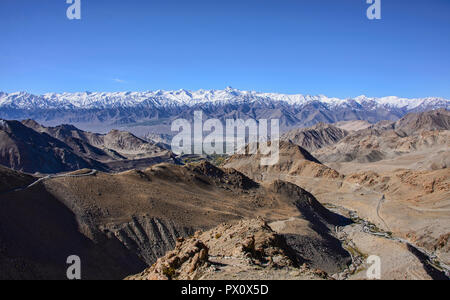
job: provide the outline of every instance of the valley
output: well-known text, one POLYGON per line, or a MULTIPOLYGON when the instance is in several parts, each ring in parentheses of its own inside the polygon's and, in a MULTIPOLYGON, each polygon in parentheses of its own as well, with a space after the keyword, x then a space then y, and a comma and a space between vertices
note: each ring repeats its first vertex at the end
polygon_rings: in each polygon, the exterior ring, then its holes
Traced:
MULTIPOLYGON (((287 298, 300 296, 311 280, 326 284, 335 281, 450 281, 450 50, 450 0, 404 1, 359 0, 351 1, 113 1, 61 0, 50 1, 0 0, 0 245, 0 281, 143 281, 151 295, 161 292, 164 297, 260 297, 287 298)), ((350 295, 353 290, 340 290, 334 293, 350 295)))
POLYGON ((4 149, 3 160, 18 171, 0 166, 0 279, 61 279, 65 277, 65 258, 75 253, 82 259, 84 279, 128 279, 135 280, 200 279, 221 280, 225 279, 354 280, 367 279, 368 257, 376 255, 382 262, 381 279, 449 279, 450 174, 446 162, 448 155, 448 111, 441 110, 407 116, 395 122, 383 122, 368 126, 360 123, 320 124, 308 129, 298 129, 283 136, 280 145, 280 161, 274 166, 261 166, 261 154, 249 155, 237 154, 230 157, 210 158, 216 166, 201 157, 177 157, 156 141, 148 141, 125 132, 113 131, 106 135, 89 133, 68 125, 45 127, 31 120, 20 122, 2 121, 1 133, 7 137, 0 145, 4 149), (21 172, 31 167, 23 157, 32 157, 29 151, 50 154, 60 167, 51 172, 43 165, 34 165, 34 175, 21 172), (384 154, 372 161, 361 159, 340 160, 347 150, 359 157, 367 157, 365 148, 358 146, 362 138, 377 139, 378 151, 384 154), (55 146, 77 159, 68 161, 66 155, 58 156, 55 146), (17 158, 5 161, 6 153, 14 153, 17 158), (405 150, 391 152, 393 144, 405 150), (86 164, 73 164, 78 159, 86 164), (32 149, 24 145, 38 145, 32 149), (321 153, 339 153, 326 156, 321 153), (394 140, 393 134, 401 135, 394 140))

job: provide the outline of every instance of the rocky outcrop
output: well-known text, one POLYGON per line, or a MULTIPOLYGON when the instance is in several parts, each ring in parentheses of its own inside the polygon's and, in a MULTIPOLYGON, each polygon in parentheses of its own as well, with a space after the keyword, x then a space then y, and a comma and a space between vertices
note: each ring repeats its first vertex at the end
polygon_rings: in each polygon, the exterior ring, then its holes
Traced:
POLYGON ((125 278, 129 280, 187 280, 216 278, 222 276, 231 276, 230 271, 238 267, 240 275, 244 273, 246 277, 256 276, 263 271, 274 274, 289 269, 292 277, 301 275, 319 278, 316 274, 324 274, 314 270, 310 270, 305 266, 297 267, 301 264, 293 254, 291 249, 286 243, 283 237, 277 234, 261 218, 253 220, 242 220, 235 224, 223 224, 211 230, 204 232, 197 232, 194 236, 187 239, 179 239, 174 250, 169 252, 157 261, 153 266, 139 274, 125 278))
POLYGON ((177 242, 175 249, 169 252, 162 258, 157 261, 152 267, 140 274, 135 276, 131 276, 126 279, 130 280, 171 280, 175 279, 188 280, 198 279, 201 275, 201 273, 208 265, 208 248, 204 243, 197 239, 193 238, 188 240, 180 239, 177 242))

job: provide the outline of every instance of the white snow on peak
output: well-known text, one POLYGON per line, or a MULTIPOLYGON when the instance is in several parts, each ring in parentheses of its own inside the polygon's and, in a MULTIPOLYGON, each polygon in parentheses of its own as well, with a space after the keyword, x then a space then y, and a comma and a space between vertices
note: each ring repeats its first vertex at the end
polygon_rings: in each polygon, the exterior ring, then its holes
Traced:
POLYGON ((330 107, 336 107, 348 105, 355 103, 376 109, 380 107, 393 108, 400 108, 410 110, 421 107, 450 107, 450 100, 441 98, 418 98, 410 99, 393 96, 377 98, 369 97, 363 95, 354 98, 344 99, 329 97, 322 95, 313 96, 309 95, 295 94, 264 93, 252 91, 243 91, 230 87, 223 90, 206 90, 190 91, 186 90, 166 91, 161 90, 142 92, 115 92, 111 93, 101 92, 57 93, 49 93, 42 95, 34 95, 24 92, 18 92, 9 94, 0 92, 0 108, 25 109, 98 109, 125 107, 157 107, 190 106, 201 104, 227 104, 261 102, 280 102, 299 106, 314 102, 319 102, 330 107))

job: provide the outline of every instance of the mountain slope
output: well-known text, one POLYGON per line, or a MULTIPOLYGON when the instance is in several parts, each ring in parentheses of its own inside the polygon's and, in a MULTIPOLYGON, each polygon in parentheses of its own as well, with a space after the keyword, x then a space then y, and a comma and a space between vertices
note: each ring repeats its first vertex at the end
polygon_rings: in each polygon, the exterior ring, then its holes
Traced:
POLYGON ((292 130, 284 134, 281 138, 283 140, 289 141, 300 146, 305 149, 311 152, 329 145, 335 144, 348 135, 348 132, 332 125, 324 124, 325 123, 320 123, 310 128, 292 130))
POLYGON ((251 91, 242 91, 231 88, 223 90, 215 90, 207 91, 203 90, 195 91, 180 90, 176 91, 134 92, 104 93, 66 93, 60 94, 52 93, 38 96, 22 92, 9 94, 5 93, 0 94, 0 107, 5 108, 30 109, 71 109, 75 108, 92 109, 103 109, 125 107, 141 107, 150 106, 159 107, 179 105, 192 107, 201 104, 225 104, 248 103, 260 101, 271 102, 280 102, 292 105, 303 105, 317 102, 330 106, 342 106, 356 104, 363 106, 370 105, 377 107, 405 108, 409 110, 420 109, 436 106, 448 106, 450 100, 439 98, 423 98, 409 99, 397 97, 391 97, 373 98, 362 96, 351 99, 330 98, 322 95, 318 96, 313 96, 297 94, 293 95, 270 93, 262 93, 251 91))
POLYGON ((409 114, 401 119, 395 123, 395 131, 402 132, 408 135, 411 135, 419 131, 449 130, 450 130, 450 111, 443 109, 432 111, 421 113, 409 114))
POLYGON ((36 180, 34 177, 0 166, 0 194, 8 192, 18 188, 21 188, 27 186, 32 183, 36 180))
POLYGON ((142 158, 163 152, 165 151, 158 146, 135 136, 127 132, 117 130, 113 130, 106 134, 99 134, 83 131, 71 125, 62 125, 54 127, 45 127, 32 120, 26 120, 21 123, 41 133, 46 133, 55 138, 67 144, 80 144, 87 149, 80 149, 80 151, 96 151, 92 148, 98 148, 96 153, 97 154, 118 156, 119 158, 134 159, 142 158), (98 151, 99 149, 105 152, 98 151))
POLYGON ((74 153, 68 145, 46 134, 39 133, 25 126, 17 121, 8 121, 0 120, 0 164, 15 169, 31 173, 37 172, 48 173, 54 173, 91 167, 102 168, 101 164, 89 160, 81 157, 74 153))
POLYGON ((335 178, 340 176, 337 172, 320 163, 318 160, 307 151, 301 147, 290 142, 281 141, 280 145, 279 162, 272 166, 262 166, 260 162, 262 157, 260 154, 252 155, 233 155, 225 162, 224 167, 236 169, 256 181, 268 181, 282 179, 281 175, 314 177, 326 177, 335 178))
POLYGON ((169 252, 161 258, 150 268, 139 274, 128 277, 127 280, 224 280, 230 278, 237 280, 289 279, 293 280, 308 279, 323 279, 328 277, 322 273, 311 270, 304 266, 300 268, 299 264, 305 262, 295 256, 295 251, 287 245, 284 237, 273 231, 268 224, 261 219, 239 221, 235 224, 222 224, 217 227, 206 232, 199 232, 193 237, 186 239, 179 239, 174 250, 169 252))
POLYGON ((435 153, 441 153, 445 156, 439 155, 435 158, 437 163, 443 167, 448 166, 448 150, 450 146, 450 112, 446 110, 440 110, 414 114, 410 114, 396 122, 381 122, 368 128, 351 133, 336 144, 314 151, 313 154, 321 160, 328 163, 333 162, 349 162, 354 161, 362 163, 367 162, 375 162, 387 159, 393 159, 400 156, 423 152, 427 152, 429 156, 435 153))
MULTIPOLYGON (((273 185, 260 185, 235 170, 220 169, 206 163, 183 166, 166 164, 156 165, 144 171, 132 171, 116 174, 98 173, 81 177, 63 177, 44 180, 29 189, 3 195, 0 204, 0 239, 2 243, 0 250, 0 278, 64 278, 67 266, 64 262, 68 255, 79 254, 83 263, 83 279, 108 278, 120 279, 143 270, 176 246, 176 238, 191 236, 196 230, 212 228, 222 223, 237 221, 243 218, 263 217, 271 222, 295 217, 302 221, 301 230, 296 231, 298 238, 292 240, 293 245, 302 238, 310 238, 319 247, 332 254, 333 260, 321 265, 322 270, 333 272, 342 270, 349 263, 350 257, 330 233, 336 219, 317 203, 314 197, 297 186, 280 182, 273 185), (27 265, 30 272, 21 271, 20 265, 27 265)), ((299 251, 298 256, 307 259, 308 264, 314 266, 323 262, 321 256, 299 251)))
POLYGON ((141 167, 147 167, 152 164, 167 161, 176 161, 172 153, 152 143, 140 139, 129 133, 114 130, 105 135, 82 131, 71 125, 62 125, 55 127, 45 127, 32 120, 26 120, 22 122, 0 120, 0 164, 8 167, 26 172, 56 173, 76 170, 84 168, 94 168, 100 170, 120 170, 141 167))
MULTIPOLYGON (((260 167, 260 156, 232 156, 225 166, 234 168, 262 183, 268 183, 280 179, 296 184, 316 196, 321 203, 326 203, 328 208, 334 207, 342 212, 347 211, 373 223, 377 226, 438 256, 438 260, 447 265, 449 264, 449 245, 448 222, 450 215, 449 186, 450 172, 448 167, 450 139, 449 131, 419 131, 419 134, 403 137, 394 131, 392 122, 360 132, 355 139, 355 144, 344 142, 348 137, 336 145, 342 147, 333 153, 338 157, 339 153, 364 155, 364 149, 358 149, 358 145, 378 141, 380 147, 395 147, 390 151, 396 151, 394 160, 385 162, 385 164, 392 164, 391 168, 387 168, 380 163, 378 172, 373 171, 377 164, 367 163, 348 163, 345 175, 309 160, 304 156, 294 156, 291 151, 281 150, 281 159, 277 165, 268 167, 260 167), (409 155, 413 163, 419 163, 424 171, 412 170, 395 164, 401 158, 409 155), (437 155, 444 157, 443 166, 423 159, 421 155, 435 159, 437 155), (365 167, 365 171, 357 171, 361 166, 365 167)), ((382 258, 387 260, 396 255, 387 251, 382 258)), ((338 146, 334 146, 318 150, 326 152, 338 146)), ((361 238, 360 245, 367 243, 367 238, 361 238)), ((372 248, 376 250, 378 246, 376 241, 372 248)), ((286 222, 280 222, 280 226, 286 226, 286 222)), ((410 265, 406 264, 404 268, 409 270, 410 265)), ((398 274, 390 274, 395 278, 398 274)), ((389 154, 386 150, 383 155, 389 154)))
POLYGON ((356 120, 358 121, 343 121, 333 124, 335 126, 343 130, 345 130, 349 132, 356 131, 360 130, 365 129, 371 126, 372 124, 369 123, 369 122, 361 120, 356 120))

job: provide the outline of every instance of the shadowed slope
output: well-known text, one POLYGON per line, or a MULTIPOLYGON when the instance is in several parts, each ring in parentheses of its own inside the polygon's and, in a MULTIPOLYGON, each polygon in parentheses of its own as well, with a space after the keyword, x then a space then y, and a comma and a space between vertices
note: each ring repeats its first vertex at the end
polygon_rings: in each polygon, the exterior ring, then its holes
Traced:
MULTIPOLYGON (((177 238, 191 235, 195 230, 212 228, 220 223, 261 216, 270 221, 282 220, 296 217, 303 220, 304 234, 324 245, 332 238, 326 234, 332 226, 320 207, 313 205, 312 196, 305 193, 299 187, 282 185, 276 188, 260 185, 235 170, 219 169, 206 162, 183 167, 169 164, 156 165, 144 171, 130 171, 114 175, 103 173, 82 177, 65 177, 49 179, 28 190, 9 194, 6 200, 1 201, 0 226, 4 262, 7 267, 0 269, 3 277, 46 278, 65 278, 61 271, 66 267, 64 259, 69 255, 78 254, 87 265, 84 278, 117 278, 136 273, 154 262, 165 253, 174 248, 177 238), (27 263, 32 270, 46 270, 41 273, 28 273, 13 266, 15 261, 27 263), (317 210, 317 214, 305 213, 317 210), (286 193, 293 190, 298 191, 292 194, 286 193), (17 226, 16 214, 20 219, 17 226)), ((336 254, 337 260, 328 266, 332 270, 345 266, 347 257, 336 254)), ((339 250, 329 248, 332 253, 339 250)), ((311 257, 312 262, 318 258, 311 257)))

